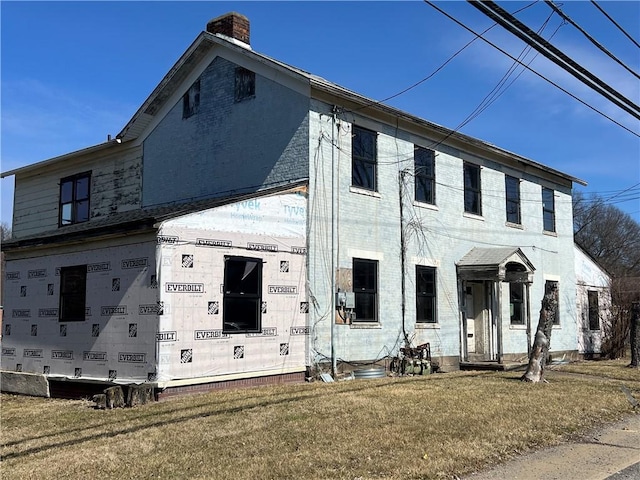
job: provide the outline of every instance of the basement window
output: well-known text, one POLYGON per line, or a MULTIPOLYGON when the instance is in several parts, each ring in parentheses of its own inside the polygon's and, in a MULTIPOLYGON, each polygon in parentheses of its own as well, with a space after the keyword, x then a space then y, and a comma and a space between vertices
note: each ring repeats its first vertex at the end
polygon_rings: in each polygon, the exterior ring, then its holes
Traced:
POLYGON ((200 80, 198 79, 189 89, 183 96, 183 119, 189 118, 198 112, 200 103, 200 80))
POLYGON ((91 171, 64 178, 60 182, 59 224, 59 226, 71 225, 77 223, 85 222, 89 220, 90 193, 91 171))
POLYGON ((65 322, 84 321, 86 309, 86 283, 87 265, 76 265, 78 266, 61 267, 60 272, 60 291, 59 314, 59 322, 65 322))
POLYGON ((262 259, 257 258, 225 256, 223 295, 223 332, 231 334, 236 333, 259 333, 261 329, 262 281, 262 259))
POLYGON ((241 67, 235 69, 235 102, 239 102, 251 98, 255 97, 255 74, 256 73, 241 67))

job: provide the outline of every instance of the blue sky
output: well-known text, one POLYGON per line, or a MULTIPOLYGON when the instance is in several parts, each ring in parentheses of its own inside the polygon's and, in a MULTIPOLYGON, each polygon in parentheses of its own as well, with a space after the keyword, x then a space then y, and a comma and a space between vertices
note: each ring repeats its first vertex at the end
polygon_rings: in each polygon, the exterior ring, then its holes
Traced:
MULTIPOLYGON (((251 20, 251 43, 254 50, 313 73, 376 100, 388 98, 430 75, 474 36, 423 2, 0 2, 1 33, 1 170, 6 171, 99 143, 118 133, 210 19, 232 10, 246 15, 251 20)), ((460 131, 587 181, 588 187, 576 187, 586 193, 597 192, 640 222, 640 123, 539 55, 530 66, 636 134, 633 134, 583 105, 527 70, 518 77, 484 112, 462 127, 460 131)), ((430 79, 385 103, 452 129, 465 120, 500 81, 514 62, 478 39, 430 79)), ((572 25, 562 25, 558 15, 553 15, 542 34, 551 42, 636 103, 640 103, 640 81, 597 50, 572 25)), ((640 72, 640 50, 588 1, 563 2, 561 9, 633 70, 640 72)), ((640 43, 640 2, 598 2, 636 41, 640 43)), ((491 25, 491 21, 466 2, 437 2, 438 6, 480 33, 491 25)), ((539 1, 516 15, 534 30, 539 30, 551 13, 551 8, 539 1)), ((525 45, 497 26, 485 36, 517 57, 525 45)), ((1 180, 1 221, 11 223, 13 183, 13 177, 1 180)), ((533 2, 497 2, 511 13, 533 2)))

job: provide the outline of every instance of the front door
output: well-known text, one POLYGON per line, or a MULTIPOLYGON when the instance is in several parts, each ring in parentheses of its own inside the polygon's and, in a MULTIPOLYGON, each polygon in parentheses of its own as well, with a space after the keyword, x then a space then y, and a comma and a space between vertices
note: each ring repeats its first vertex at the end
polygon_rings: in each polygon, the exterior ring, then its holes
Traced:
POLYGON ((494 359, 494 329, 492 325, 492 317, 490 308, 487 306, 491 305, 490 286, 489 282, 476 281, 474 282, 466 282, 465 312, 467 329, 467 343, 468 361, 488 361, 494 359))

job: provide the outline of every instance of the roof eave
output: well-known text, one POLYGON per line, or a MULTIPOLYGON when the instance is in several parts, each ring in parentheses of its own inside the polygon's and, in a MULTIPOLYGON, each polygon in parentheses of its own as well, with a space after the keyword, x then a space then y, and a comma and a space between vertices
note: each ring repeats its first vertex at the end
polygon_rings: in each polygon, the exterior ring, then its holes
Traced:
POLYGON ((312 91, 323 92, 332 96, 345 99, 358 106, 360 112, 364 114, 368 111, 373 114, 377 112, 385 113, 405 120, 429 131, 433 134, 440 135, 447 139, 446 144, 460 148, 459 144, 471 146, 491 153, 499 157, 506 157, 574 183, 586 186, 587 182, 537 162, 484 141, 447 128, 387 105, 365 97, 319 78, 310 76, 312 91))

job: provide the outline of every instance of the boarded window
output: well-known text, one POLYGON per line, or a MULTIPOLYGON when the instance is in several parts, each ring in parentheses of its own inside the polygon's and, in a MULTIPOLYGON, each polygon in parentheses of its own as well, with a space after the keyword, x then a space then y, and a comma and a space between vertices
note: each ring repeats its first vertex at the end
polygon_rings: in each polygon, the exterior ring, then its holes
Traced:
POLYGON ((60 291, 59 320, 62 322, 79 321, 85 321, 86 303, 86 283, 87 265, 77 265, 79 266, 62 267, 60 270, 60 291))
POLYGON ((59 223, 59 226, 69 225, 89 221, 90 193, 91 171, 80 174, 64 178, 60 182, 59 223))
POLYGON ((225 257, 223 311, 223 332, 228 333, 256 333, 261 331, 262 280, 262 260, 257 258, 239 257, 225 257))
POLYGON ((599 305, 599 300, 597 291, 588 291, 588 312, 589 330, 600 330, 599 305))
POLYGON ((234 93, 235 102, 239 102, 246 99, 255 97, 255 72, 240 67, 235 69, 235 95, 234 93))
POLYGON ((200 103, 200 80, 198 79, 189 89, 183 96, 183 119, 189 118, 198 112, 200 103))

